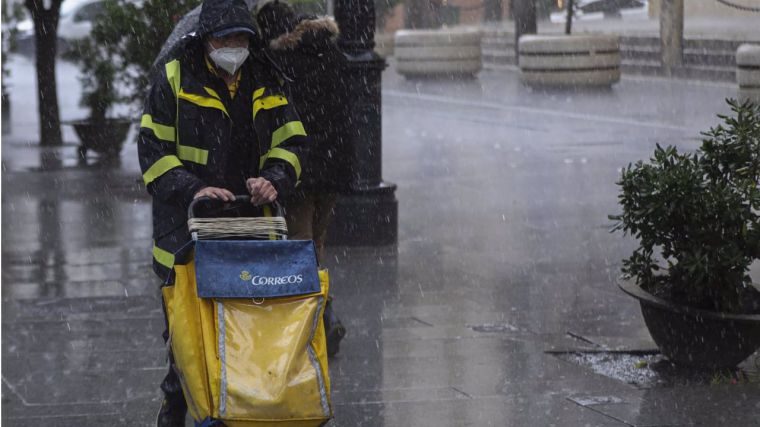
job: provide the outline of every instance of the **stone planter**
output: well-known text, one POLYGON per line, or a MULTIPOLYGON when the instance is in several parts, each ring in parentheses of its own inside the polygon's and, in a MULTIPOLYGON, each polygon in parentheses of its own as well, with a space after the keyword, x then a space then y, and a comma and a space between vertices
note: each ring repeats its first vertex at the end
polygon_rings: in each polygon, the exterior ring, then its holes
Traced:
POLYGON ((652 295, 642 289, 632 280, 620 279, 618 285, 623 291, 639 300, 643 317, 653 339, 662 353, 672 361, 680 364, 710 368, 733 368, 760 348, 760 315, 746 315, 728 314, 697 309, 675 304, 652 295))
POLYGON ((117 118, 115 119, 107 119, 105 124, 98 123, 94 123, 88 120, 73 121, 65 123, 74 127, 76 133, 80 140, 79 153, 81 159, 85 158, 89 149, 105 157, 115 157, 119 155, 130 128, 131 124, 130 120, 117 118))
POLYGON ((521 80, 524 84, 537 87, 548 86, 570 87, 577 86, 610 86, 620 81, 620 56, 619 37, 612 35, 574 35, 570 36, 558 35, 527 35, 519 39, 519 62, 521 80))
POLYGON ((737 66, 736 73, 736 80, 739 86, 739 97, 743 100, 749 100, 760 105, 760 45, 754 44, 743 44, 737 49, 736 56, 736 62, 737 66))
POLYGON ((396 32, 394 44, 394 55, 397 61, 397 71, 406 77, 424 77, 451 76, 472 77, 482 69, 481 52, 481 40, 482 34, 480 30, 457 29, 443 29, 441 30, 404 30, 396 32))

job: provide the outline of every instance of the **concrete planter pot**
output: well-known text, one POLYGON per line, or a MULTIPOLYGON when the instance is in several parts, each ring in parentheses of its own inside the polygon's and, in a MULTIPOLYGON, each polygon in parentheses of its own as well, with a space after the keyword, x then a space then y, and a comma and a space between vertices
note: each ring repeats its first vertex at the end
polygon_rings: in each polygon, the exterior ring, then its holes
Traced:
POLYGON ((440 30, 404 30, 396 32, 394 43, 394 55, 397 61, 397 71, 406 77, 432 77, 449 76, 472 77, 482 69, 481 50, 481 42, 482 34, 481 30, 457 29, 442 29, 440 30))
POLYGON ((519 39, 519 62, 521 80, 524 84, 535 87, 554 86, 565 87, 582 86, 611 86, 620 80, 620 66, 621 62, 619 38, 613 35, 527 35, 519 39))
POLYGON ((643 317, 653 339, 663 354, 672 361, 680 364, 710 368, 733 368, 760 348, 760 315, 743 315, 722 313, 692 308, 672 303, 661 298, 656 297, 645 291, 632 280, 619 279, 618 285, 626 293, 639 300, 643 317))
POLYGON ((132 123, 128 119, 115 118, 113 119, 107 119, 105 123, 95 123, 88 120, 82 120, 67 122, 66 124, 73 126, 76 133, 80 140, 79 152, 80 158, 84 159, 88 151, 91 150, 105 157, 115 157, 119 155, 132 123))
POLYGON ((736 73, 736 80, 739 86, 739 97, 744 100, 748 100, 760 105, 760 45, 754 44, 743 44, 737 49, 736 56, 736 62, 737 66, 736 73))

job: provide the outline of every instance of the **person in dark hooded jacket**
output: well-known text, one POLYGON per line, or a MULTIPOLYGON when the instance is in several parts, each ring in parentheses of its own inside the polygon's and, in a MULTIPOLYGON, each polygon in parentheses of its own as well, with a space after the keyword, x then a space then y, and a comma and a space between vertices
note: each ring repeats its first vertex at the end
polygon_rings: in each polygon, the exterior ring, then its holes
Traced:
MULTIPOLYGON (((300 185, 287 200, 286 219, 290 238, 298 240, 314 240, 320 265, 322 261, 327 231, 338 193, 348 191, 352 165, 347 135, 349 123, 348 103, 344 99, 343 77, 348 63, 335 42, 339 32, 337 24, 330 17, 298 16, 289 4, 280 0, 260 0, 256 7, 256 22, 263 41, 267 44, 269 54, 289 78, 286 87, 309 135, 311 145, 300 185)), ((333 312, 333 302, 329 300, 325 314, 325 321, 328 355, 333 356, 339 351, 339 343, 347 331, 333 312)))
MULTIPOLYGON (((165 62, 156 74, 144 106, 138 140, 138 154, 144 182, 153 199, 153 268, 165 284, 172 282, 173 265, 188 262, 191 238, 187 226, 187 209, 192 200, 203 196, 226 201, 232 200, 234 195, 250 194, 252 204, 259 205, 286 198, 293 192, 300 177, 307 144, 304 126, 281 88, 279 76, 261 50, 252 48, 256 33, 251 14, 243 0, 205 0, 200 11, 198 29, 193 40, 165 62)), ((165 394, 157 420, 157 426, 183 426, 187 408, 175 367, 171 367, 160 387, 165 394)))

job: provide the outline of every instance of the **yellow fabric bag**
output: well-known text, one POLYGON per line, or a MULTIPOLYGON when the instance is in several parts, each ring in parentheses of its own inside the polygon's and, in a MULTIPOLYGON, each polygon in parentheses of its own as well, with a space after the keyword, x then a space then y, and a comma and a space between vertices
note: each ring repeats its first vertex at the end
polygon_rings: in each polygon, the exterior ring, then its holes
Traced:
POLYGON ((332 411, 323 318, 329 287, 329 278, 326 270, 319 270, 320 292, 311 294, 260 300, 245 298, 199 298, 196 283, 195 262, 184 265, 175 265, 175 285, 162 288, 169 322, 170 342, 190 414, 199 423, 220 419, 227 427, 260 426, 305 427, 322 425, 332 417, 332 411))

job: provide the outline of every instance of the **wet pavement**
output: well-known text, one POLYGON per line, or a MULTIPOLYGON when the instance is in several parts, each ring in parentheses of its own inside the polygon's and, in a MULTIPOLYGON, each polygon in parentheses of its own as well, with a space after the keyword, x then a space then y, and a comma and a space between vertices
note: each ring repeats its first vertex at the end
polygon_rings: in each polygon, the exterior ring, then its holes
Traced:
MULTIPOLYGON (((699 131, 717 123, 716 113, 728 111, 722 99, 736 94, 735 86, 626 78, 610 91, 540 92, 521 87, 515 74, 486 71, 473 81, 405 81, 390 68, 384 76, 383 177, 399 186, 399 245, 376 248, 330 247, 327 256, 337 308, 350 333, 330 365, 337 426, 754 426, 760 418, 760 384, 754 364, 760 362, 758 353, 742 365, 748 374, 735 382, 730 373, 684 374, 668 371, 670 382, 637 382, 605 371, 640 373, 643 378, 662 372, 636 303, 614 285, 621 259, 631 250, 633 242, 609 231, 608 214, 617 213, 615 182, 623 165, 649 156, 656 142, 694 149, 699 143, 699 131)), ((12 63, 12 133, 2 137, 2 423, 9 426, 149 426, 159 404, 158 384, 165 371, 162 317, 156 282, 150 271, 150 201, 140 183, 134 142, 125 144, 120 163, 77 164, 75 138, 67 128, 63 149, 37 148, 32 65, 15 56, 12 63)), ((63 118, 80 117, 76 74, 64 64, 59 80, 63 118)))

